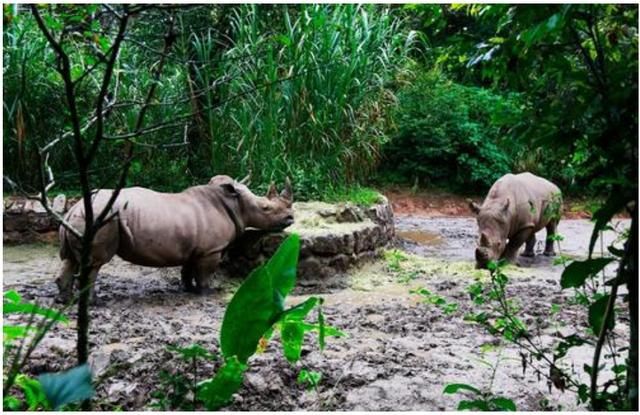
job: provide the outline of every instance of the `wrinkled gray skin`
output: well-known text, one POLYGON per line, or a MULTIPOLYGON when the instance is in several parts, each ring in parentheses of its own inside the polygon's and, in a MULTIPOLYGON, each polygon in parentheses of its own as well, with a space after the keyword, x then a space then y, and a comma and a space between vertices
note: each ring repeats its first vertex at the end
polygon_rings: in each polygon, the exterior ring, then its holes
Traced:
POLYGON ((547 236, 544 255, 551 256, 555 255, 554 248, 554 241, 550 238, 555 235, 560 216, 562 202, 560 189, 551 182, 530 173, 508 174, 502 177, 494 183, 481 207, 470 201, 470 208, 477 216, 480 237, 475 254, 476 260, 476 268, 486 268, 489 261, 504 259, 509 262, 515 262, 520 247, 526 243, 525 251, 521 255, 530 257, 534 256, 535 233, 546 227, 547 236))
MULTIPOLYGON (((186 291, 209 292, 208 279, 220 262, 223 250, 248 227, 264 230, 282 230, 293 223, 292 196, 291 183, 287 180, 285 188, 279 196, 273 183, 265 197, 256 196, 244 185, 227 176, 214 176, 207 185, 194 186, 179 193, 162 193, 140 187, 126 188, 122 190, 112 208, 113 217, 95 234, 90 261, 91 265, 90 282, 92 287, 91 298, 95 299, 94 284, 99 269, 116 255, 136 265, 159 267, 182 266, 182 281, 186 291)), ((72 294, 74 275, 78 273, 82 242, 61 225, 59 232, 61 246, 60 255, 63 262, 57 281, 59 289, 58 301, 68 302, 72 294)), ((81 199, 66 214, 65 219, 73 226, 82 232, 85 224, 84 205, 81 199)), ((103 189, 96 192, 92 201, 94 216, 103 210, 113 191, 103 189)))

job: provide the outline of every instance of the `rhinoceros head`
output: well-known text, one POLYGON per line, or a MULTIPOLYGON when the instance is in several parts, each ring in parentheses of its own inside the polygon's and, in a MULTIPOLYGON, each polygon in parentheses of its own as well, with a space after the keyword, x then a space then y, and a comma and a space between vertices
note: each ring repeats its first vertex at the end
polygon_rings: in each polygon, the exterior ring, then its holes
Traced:
POLYGON ((265 196, 256 196, 245 184, 236 181, 227 176, 215 176, 210 180, 209 184, 219 186, 225 197, 233 201, 238 210, 236 213, 243 223, 244 227, 250 227, 265 230, 281 230, 293 224, 294 221, 292 208, 293 196, 291 184, 287 177, 284 190, 278 194, 275 184, 271 183, 268 192, 265 196))
POLYGON ((477 247, 475 251, 476 264, 476 268, 487 268, 489 261, 496 261, 501 258, 506 246, 508 233, 509 198, 496 203, 488 203, 480 207, 471 201, 470 208, 477 216, 477 221, 480 235, 477 247))

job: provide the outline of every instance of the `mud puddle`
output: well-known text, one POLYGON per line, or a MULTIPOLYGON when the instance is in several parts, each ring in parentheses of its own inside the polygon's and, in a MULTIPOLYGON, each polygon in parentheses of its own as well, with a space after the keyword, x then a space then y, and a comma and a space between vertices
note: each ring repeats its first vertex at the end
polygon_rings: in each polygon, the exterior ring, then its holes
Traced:
MULTIPOLYGON (((473 310, 466 288, 485 272, 474 270, 472 259, 476 236, 474 219, 399 217, 397 226, 403 258, 396 269, 385 259, 353 271, 340 288, 313 293, 326 299, 323 309, 328 323, 346 332, 347 338, 328 338, 326 350, 319 352, 312 334, 307 339, 301 362, 292 367, 283 357, 277 337, 271 340, 265 352, 252 357, 244 385, 227 410, 454 410, 462 397, 441 394, 446 383, 468 383, 514 399, 519 410, 578 409, 573 394, 551 390, 529 370, 523 374, 518 350, 500 345, 480 327, 464 322, 464 315, 473 310), (423 286, 459 307, 449 316, 409 291, 423 286), (308 391, 295 381, 302 366, 323 373, 318 392, 308 391), (492 382, 490 366, 500 364, 492 382)), ((165 349, 168 344, 183 345, 198 343, 215 352, 224 309, 239 281, 220 278, 215 280, 216 293, 202 297, 181 292, 179 269, 157 269, 134 266, 116 259, 102 269, 97 282, 98 305, 92 309, 91 361, 98 384, 95 409, 149 409, 161 370, 175 371, 182 364, 165 349)), ((530 266, 509 268, 510 292, 523 307, 523 321, 530 326, 539 326, 539 341, 545 346, 557 341, 557 333, 584 332, 587 318, 580 307, 569 305, 570 293, 560 290, 559 279, 562 268, 541 255, 530 266), (552 303, 563 306, 559 314, 551 314, 552 303)), ((56 251, 48 246, 22 246, 4 250, 4 289, 16 289, 25 297, 50 304, 57 290, 53 281, 57 264, 56 251)), ((70 368, 74 363, 75 325, 56 326, 36 351, 28 369, 33 374, 70 368)), ((592 225, 587 221, 563 221, 559 229, 565 238, 562 249, 571 255, 585 257, 592 225)), ((572 357, 578 369, 591 360, 591 348, 574 349, 572 357)), ((217 362, 200 367, 199 374, 212 374, 217 362)), ((287 300, 290 305, 308 298, 297 292, 287 300)), ((628 328, 622 325, 616 330, 621 342, 628 336, 628 328)), ((605 233, 605 242, 616 237, 605 233)))

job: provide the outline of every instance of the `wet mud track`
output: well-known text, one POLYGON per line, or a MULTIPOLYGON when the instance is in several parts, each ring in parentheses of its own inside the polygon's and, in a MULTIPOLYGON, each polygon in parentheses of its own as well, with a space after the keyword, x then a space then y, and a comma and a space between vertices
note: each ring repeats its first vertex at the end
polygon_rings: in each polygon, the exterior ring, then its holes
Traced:
MULTIPOLYGON (((307 335, 301 361, 293 367, 285 360, 277 337, 271 340, 264 352, 251 358, 244 384, 227 410, 454 410, 462 397, 441 394, 446 383, 467 383, 513 399, 519 410, 578 409, 573 393, 549 390, 546 382, 529 371, 523 373, 518 349, 502 344, 479 327, 462 320, 473 308, 466 288, 487 272, 474 270, 472 260, 476 234, 473 218, 437 218, 401 217, 397 218, 398 248, 406 258, 396 270, 384 259, 343 276, 338 284, 320 284, 341 287, 312 293, 324 297, 326 322, 348 333, 346 338, 328 338, 326 350, 319 352, 314 335, 307 335), (423 286, 459 306, 450 316, 409 291, 423 286), (318 391, 308 391, 295 381, 301 367, 323 372, 318 391), (494 380, 491 366, 499 362, 494 380)), ((97 282, 98 305, 91 310, 91 363, 98 383, 94 409, 150 409, 151 393, 158 387, 160 370, 174 371, 185 366, 165 348, 170 344, 184 346, 197 342, 211 351, 218 351, 218 337, 224 309, 239 281, 217 278, 215 295, 197 296, 181 292, 179 270, 137 267, 116 259, 102 269, 97 282)), ((536 328, 540 344, 550 345, 557 341, 557 334, 584 333, 587 318, 582 307, 571 305, 572 292, 560 290, 559 281, 562 267, 540 255, 521 267, 510 267, 507 272, 511 280, 509 292, 522 306, 524 323, 536 328), (560 313, 551 315, 551 304, 561 305, 560 313)), ((4 247, 4 289, 16 289, 26 298, 50 304, 57 290, 53 282, 58 262, 54 248, 47 246, 4 247)), ((28 369, 32 374, 65 369, 75 365, 75 310, 70 310, 71 324, 56 326, 36 351, 28 369)), ((559 232, 566 237, 561 246, 564 253, 574 257, 585 257, 592 225, 586 220, 561 221, 559 232)), ((578 368, 591 360, 591 347, 574 348, 570 357, 578 368)), ((287 299, 292 305, 306 299, 310 288, 308 283, 306 290, 287 299)), ((219 363, 202 364, 197 373, 211 375, 219 363)), ((628 336, 628 327, 621 325, 615 330, 622 343, 628 336)), ((605 234, 605 243, 616 237, 612 234, 605 234)), ((619 226, 629 226, 624 220, 619 226)))

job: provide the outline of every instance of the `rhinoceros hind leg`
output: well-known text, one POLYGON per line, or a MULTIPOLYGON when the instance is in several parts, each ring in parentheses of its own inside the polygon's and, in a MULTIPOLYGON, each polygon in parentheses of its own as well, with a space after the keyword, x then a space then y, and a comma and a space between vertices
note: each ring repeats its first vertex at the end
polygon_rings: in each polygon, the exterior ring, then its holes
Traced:
POLYGON ((528 257, 534 257, 535 255, 534 248, 536 240, 535 233, 532 232, 531 235, 526 241, 525 249, 521 255, 521 256, 528 257))
POLYGON ((189 292, 195 292, 194 282, 194 273, 195 273, 193 265, 188 263, 182 267, 181 272, 181 278, 183 286, 184 291, 189 292))
POLYGON ((196 262, 195 267, 196 293, 201 294, 209 294, 213 291, 210 287, 210 278, 214 271, 216 270, 221 259, 221 253, 216 253, 200 259, 196 262))
POLYGON ((77 263, 71 259, 65 259, 63 262, 59 272, 59 274, 55 281, 58 287, 59 291, 58 295, 56 297, 55 301, 60 303, 67 304, 71 300, 72 296, 72 292, 74 279, 74 275, 78 269, 77 263))
POLYGON ((554 245, 554 237, 556 233, 558 222, 557 220, 549 222, 549 223, 546 227, 546 232, 547 232, 545 248, 544 253, 545 256, 555 256, 554 245))

